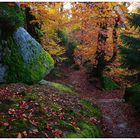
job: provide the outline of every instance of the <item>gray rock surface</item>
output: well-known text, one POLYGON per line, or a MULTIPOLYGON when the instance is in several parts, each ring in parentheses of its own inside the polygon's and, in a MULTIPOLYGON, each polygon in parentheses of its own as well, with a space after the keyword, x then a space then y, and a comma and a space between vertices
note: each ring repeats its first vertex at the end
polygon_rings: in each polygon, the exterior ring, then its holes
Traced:
MULTIPOLYGON (((22 27, 20 27, 14 32, 13 36, 13 40, 14 38, 16 44, 18 45, 18 49, 15 49, 14 46, 10 47, 11 48, 16 50, 18 51, 12 51, 15 52, 15 58, 11 60, 14 69, 13 71, 9 73, 8 70, 11 71, 11 65, 7 65, 3 64, 0 63, 0 82, 23 82, 28 83, 40 81, 45 75, 49 74, 49 73, 54 66, 54 61, 52 57, 48 54, 36 40, 22 27), (18 58, 21 56, 22 60, 18 58), (14 62, 14 63, 12 62, 13 60, 14 62), (18 57, 17 55, 18 52, 18 57), (10 79, 9 81, 7 80, 10 79)), ((10 63, 9 60, 10 60, 11 55, 7 54, 8 58, 9 56, 8 63, 8 64, 10 63)))
POLYGON ((13 34, 15 35, 13 35, 16 42, 21 48, 22 55, 24 60, 24 62, 28 64, 31 60, 32 59, 36 59, 37 55, 41 54, 43 50, 40 44, 23 28, 21 27, 13 34))

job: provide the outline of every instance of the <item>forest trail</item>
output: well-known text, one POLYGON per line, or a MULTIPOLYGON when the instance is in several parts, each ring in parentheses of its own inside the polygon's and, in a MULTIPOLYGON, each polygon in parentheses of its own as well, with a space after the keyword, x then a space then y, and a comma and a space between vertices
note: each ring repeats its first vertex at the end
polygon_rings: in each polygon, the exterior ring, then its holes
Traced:
POLYGON ((58 82, 64 84, 72 85, 80 95, 82 98, 86 98, 88 99, 98 106, 102 113, 102 118, 100 124, 101 127, 104 134, 104 137, 115 138, 133 138, 140 137, 140 130, 139 132, 140 124, 140 117, 135 112, 131 105, 124 103, 123 98, 123 94, 124 94, 122 90, 106 91, 102 91, 97 88, 91 84, 87 81, 87 76, 85 73, 84 69, 83 69, 76 71, 71 69, 67 67, 61 66, 61 71, 65 76, 60 77, 62 78, 58 78, 51 76, 46 79, 54 82, 58 82))

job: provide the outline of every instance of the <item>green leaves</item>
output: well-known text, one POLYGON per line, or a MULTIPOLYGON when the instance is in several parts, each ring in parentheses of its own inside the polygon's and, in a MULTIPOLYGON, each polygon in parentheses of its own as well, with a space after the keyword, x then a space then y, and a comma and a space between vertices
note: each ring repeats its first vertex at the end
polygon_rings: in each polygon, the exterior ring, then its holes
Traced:
POLYGON ((140 29, 140 14, 132 13, 131 17, 127 18, 129 19, 129 22, 130 26, 135 27, 136 30, 137 28, 140 29))

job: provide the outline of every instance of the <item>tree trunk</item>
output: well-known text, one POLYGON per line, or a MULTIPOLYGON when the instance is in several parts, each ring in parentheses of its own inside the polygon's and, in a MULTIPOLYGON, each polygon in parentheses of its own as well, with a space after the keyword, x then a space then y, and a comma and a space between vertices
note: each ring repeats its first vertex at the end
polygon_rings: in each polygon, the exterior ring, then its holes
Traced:
POLYGON ((104 53, 105 49, 106 41, 108 37, 107 34, 108 29, 107 28, 107 23, 102 23, 101 22, 100 27, 101 28, 98 35, 98 44, 97 42, 98 46, 96 54, 96 58, 95 58, 97 62, 96 71, 96 75, 97 73, 96 77, 100 79, 100 81, 102 80, 103 76, 103 72, 105 68, 105 51, 104 53))
POLYGON ((33 37, 39 42, 40 42, 40 38, 38 32, 37 33, 36 29, 40 29, 40 27, 39 23, 36 23, 32 24, 31 22, 32 20, 36 20, 35 15, 34 17, 31 13, 31 10, 28 6, 25 10, 26 18, 26 26, 27 30, 31 35, 33 37))

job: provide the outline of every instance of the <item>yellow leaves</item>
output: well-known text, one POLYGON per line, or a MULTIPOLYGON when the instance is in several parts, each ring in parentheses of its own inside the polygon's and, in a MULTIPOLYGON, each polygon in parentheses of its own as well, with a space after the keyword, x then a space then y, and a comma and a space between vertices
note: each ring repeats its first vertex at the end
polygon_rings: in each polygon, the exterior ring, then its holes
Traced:
POLYGON ((103 35, 108 34, 106 35, 110 38, 107 38, 107 45, 104 45, 103 49, 105 49, 106 53, 111 56, 112 51, 113 47, 112 34, 112 30, 108 28, 110 28, 114 27, 117 17, 119 21, 119 24, 123 24, 125 21, 125 16, 127 16, 123 13, 127 12, 127 7, 120 3, 110 2, 88 3, 80 3, 76 2, 78 3, 72 3, 71 5, 71 9, 68 9, 64 11, 61 11, 60 8, 62 7, 62 3, 47 3, 38 5, 36 4, 31 4, 33 8, 32 9, 33 13, 36 17, 37 19, 36 21, 32 21, 32 23, 37 22, 41 23, 41 30, 47 34, 42 38, 42 42, 43 46, 51 55, 56 56, 62 55, 65 51, 64 47, 63 47, 58 43, 60 42, 58 38, 55 34, 55 29, 62 29, 66 28, 68 32, 69 31, 73 30, 72 31, 73 38, 78 41, 80 45, 79 47, 80 51, 76 51, 85 58, 93 58, 93 56, 96 52, 97 47, 99 47, 97 43, 98 41, 98 35, 100 28, 101 23, 107 23, 107 32, 101 34, 103 35))
POLYGON ((55 9, 49 8, 48 9, 49 14, 55 14, 56 13, 55 9))
POLYGON ((42 42, 44 49, 48 51, 52 56, 59 56, 65 53, 65 51, 64 47, 63 47, 59 45, 58 46, 58 42, 55 42, 55 41, 51 39, 52 40, 45 40, 45 38, 42 42))
POLYGON ((128 12, 128 7, 122 4, 119 5, 119 6, 122 10, 124 12, 128 12))
MULTIPOLYGON (((84 59, 82 60, 88 60, 88 59, 92 60, 93 57, 96 52, 96 46, 92 47, 94 46, 90 47, 87 47, 82 45, 79 45, 75 51, 74 53, 75 59, 76 60, 80 61, 76 58, 79 58, 80 56, 84 59)), ((78 61, 77 63, 79 63, 78 61)))
POLYGON ((25 4, 27 6, 31 7, 31 12, 36 18, 36 20, 31 20, 33 21, 29 22, 33 24, 37 22, 38 23, 41 25, 41 31, 46 34, 42 37, 41 42, 43 46, 50 54, 54 56, 58 56, 62 55, 65 51, 64 47, 60 46, 59 44, 60 40, 59 39, 55 34, 55 29, 62 27, 61 25, 65 26, 64 25, 65 20, 66 21, 68 15, 65 15, 68 13, 62 13, 60 12, 60 8, 62 5, 62 3, 34 3, 30 2, 28 3, 22 3, 25 4))
POLYGON ((111 8, 114 6, 114 3, 110 2, 108 2, 108 7, 111 8))

